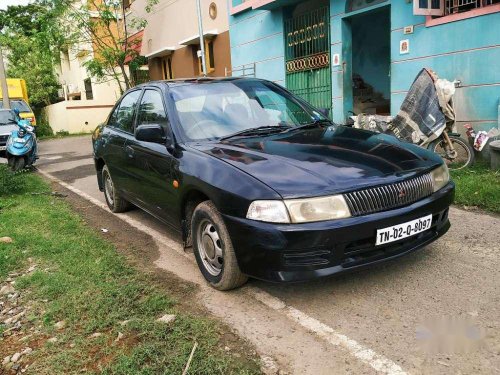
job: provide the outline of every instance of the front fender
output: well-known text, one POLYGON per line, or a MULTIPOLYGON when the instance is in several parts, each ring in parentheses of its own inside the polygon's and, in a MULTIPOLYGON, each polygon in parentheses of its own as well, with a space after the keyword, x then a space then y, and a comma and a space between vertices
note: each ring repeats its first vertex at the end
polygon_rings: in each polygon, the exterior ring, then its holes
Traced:
POLYGON ((18 138, 18 131, 13 131, 11 134, 7 143, 7 147, 6 149, 7 153, 13 156, 22 156, 26 155, 30 153, 34 147, 36 141, 33 135, 27 134, 22 138, 26 140, 25 144, 13 141, 14 139, 18 138))

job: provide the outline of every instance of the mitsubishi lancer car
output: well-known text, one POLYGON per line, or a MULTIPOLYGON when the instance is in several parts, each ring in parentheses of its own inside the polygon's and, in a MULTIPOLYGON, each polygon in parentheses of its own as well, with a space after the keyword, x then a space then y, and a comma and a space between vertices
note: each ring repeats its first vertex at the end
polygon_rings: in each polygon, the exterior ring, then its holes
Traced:
POLYGON ((450 179, 447 166, 437 154, 387 135, 338 125, 329 120, 322 112, 275 83, 253 78, 221 78, 149 82, 128 90, 117 103, 106 121, 93 132, 93 151, 98 184, 111 211, 122 212, 136 206, 154 216, 182 235, 185 247, 192 247, 199 269, 209 284, 220 290, 234 289, 246 282, 248 277, 277 282, 303 281, 356 270, 400 257, 423 248, 445 234, 449 228, 448 209, 454 198, 454 184, 450 179))

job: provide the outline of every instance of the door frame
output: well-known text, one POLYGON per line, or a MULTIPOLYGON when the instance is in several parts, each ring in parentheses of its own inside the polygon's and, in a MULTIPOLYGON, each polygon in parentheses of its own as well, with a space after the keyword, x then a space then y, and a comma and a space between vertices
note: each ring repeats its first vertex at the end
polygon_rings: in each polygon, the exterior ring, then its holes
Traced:
MULTIPOLYGON (((341 16, 342 50, 343 80, 342 90, 343 100, 343 111, 344 119, 347 120, 349 111, 352 111, 354 107, 352 80, 352 36, 351 19, 356 16, 374 11, 385 7, 389 7, 389 13, 392 11, 390 10, 391 4, 391 0, 387 0, 386 2, 381 3, 354 11, 345 14, 341 16)), ((389 54, 391 55, 392 51, 392 44, 389 42, 390 48, 389 54)), ((391 81, 389 85, 393 85, 391 81)))

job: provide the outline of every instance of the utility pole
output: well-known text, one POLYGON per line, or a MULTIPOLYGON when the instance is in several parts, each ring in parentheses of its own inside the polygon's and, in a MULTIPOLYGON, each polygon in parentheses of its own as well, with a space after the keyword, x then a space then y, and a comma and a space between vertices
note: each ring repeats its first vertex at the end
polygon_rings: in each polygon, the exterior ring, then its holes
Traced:
POLYGON ((202 16, 201 9, 200 0, 196 0, 197 9, 199 34, 200 46, 201 53, 202 65, 203 76, 207 77, 207 71, 205 55, 204 37, 203 34, 202 16))
POLYGON ((10 103, 8 91, 8 87, 6 79, 5 69, 2 51, 1 47, 0 50, 0 82, 2 90, 3 106, 4 109, 10 109, 10 103))

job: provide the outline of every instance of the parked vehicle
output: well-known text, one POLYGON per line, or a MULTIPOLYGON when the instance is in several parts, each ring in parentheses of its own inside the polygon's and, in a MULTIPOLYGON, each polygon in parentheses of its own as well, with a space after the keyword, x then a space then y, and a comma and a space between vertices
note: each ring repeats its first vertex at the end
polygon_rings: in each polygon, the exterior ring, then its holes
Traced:
POLYGON ((13 171, 19 171, 34 164, 37 158, 37 142, 33 127, 28 120, 19 118, 19 111, 16 109, 12 111, 8 111, 14 116, 14 120, 16 124, 16 128, 12 130, 7 140, 6 146, 5 155, 8 160, 8 164, 13 171))
MULTIPOLYGON (((10 103, 11 109, 17 109, 21 118, 29 121, 32 126, 36 126, 36 119, 34 114, 28 103, 29 102, 27 89, 25 80, 16 78, 8 78, 7 81, 10 103)), ((3 96, 0 86, 0 109, 4 108, 2 100, 3 96)))
POLYGON ((424 247, 441 236, 449 229, 448 208, 454 198, 454 187, 446 166, 438 155, 414 145, 402 142, 392 136, 336 125, 311 106, 275 83, 251 78, 226 78, 152 82, 134 88, 125 93, 111 112, 106 122, 97 127, 93 135, 94 157, 98 183, 112 212, 123 212, 133 204, 155 216, 182 234, 185 246, 192 245, 198 265, 204 277, 215 289, 226 290, 243 285, 248 276, 271 281, 300 281, 354 270, 398 257, 424 247))
MULTIPOLYGON (((450 127, 446 127, 444 131, 440 133, 438 137, 429 143, 419 145, 436 153, 443 158, 449 169, 454 170, 462 169, 470 166, 474 164, 475 157, 473 147, 458 133, 454 133, 450 127)), ((349 121, 346 125, 367 130, 394 135, 394 129, 392 126, 392 117, 386 116, 363 114, 356 115, 352 112, 353 116, 349 116, 349 121)))
POLYGON ((7 141, 12 131, 17 130, 17 122, 15 119, 15 113, 11 110, 6 110, 0 109, 0 157, 5 157, 6 147, 7 149, 7 141))
POLYGON ((474 162, 474 151, 467 141, 461 137, 456 128, 456 119, 453 99, 457 85, 460 85, 460 81, 449 81, 438 77, 437 73, 427 67, 419 72, 405 98, 396 117, 367 114, 362 114, 350 116, 349 125, 359 128, 393 135, 404 141, 424 147, 440 155, 450 169, 461 169, 471 166, 474 162))

